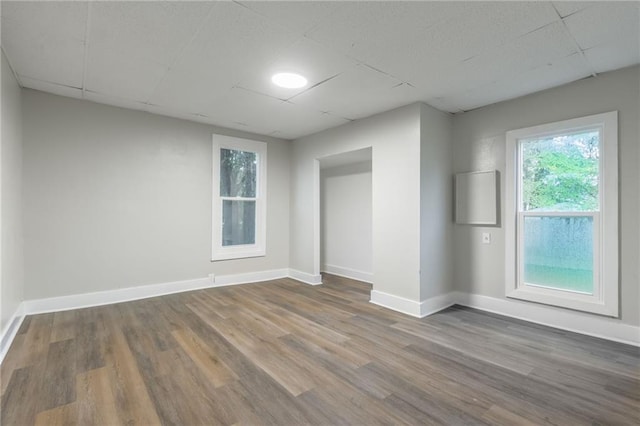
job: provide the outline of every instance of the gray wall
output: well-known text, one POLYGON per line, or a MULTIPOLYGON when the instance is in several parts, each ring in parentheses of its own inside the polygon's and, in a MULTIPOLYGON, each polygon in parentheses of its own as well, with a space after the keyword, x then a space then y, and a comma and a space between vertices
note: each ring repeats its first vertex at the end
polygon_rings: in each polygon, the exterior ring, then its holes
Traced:
POLYGON ((331 272, 331 268, 337 267, 372 274, 373 269, 372 258, 372 174, 371 161, 329 168, 321 170, 321 270, 331 272))
POLYGON ((0 266, 0 332, 4 332, 10 324, 10 319, 16 312, 20 303, 23 299, 23 253, 22 198, 22 133, 21 100, 20 88, 2 51, 1 67, 2 81, 1 91, 2 95, 1 113, 0 178, 1 185, 0 192, 0 227, 1 231, 0 248, 1 253, 0 266))
POLYGON ((222 275, 287 268, 289 261, 289 162, 290 142, 253 136, 180 120, 61 97, 30 90, 23 90, 24 160, 25 299, 34 299, 92 292, 205 277, 211 272, 222 275), (211 262, 211 138, 213 132, 268 141, 267 257, 211 262))
POLYGON ((451 291, 452 279, 453 252, 452 235, 453 230, 452 219, 453 192, 452 185, 452 115, 436 110, 426 104, 421 104, 421 112, 420 135, 421 139, 420 156, 421 167, 420 172, 420 264, 421 300, 425 300, 451 291))
MULTIPOLYGON (((501 188, 504 193, 505 149, 505 131, 514 129, 615 110, 619 111, 619 176, 620 206, 621 322, 636 325, 640 324, 640 317, 638 308, 640 279, 639 220, 640 169, 638 165, 640 132, 640 67, 632 67, 576 82, 557 88, 454 116, 453 138, 454 144, 454 172, 498 169, 501 173, 501 188)), ((473 227, 456 225, 454 231, 454 281, 457 290, 477 294, 499 298, 504 298, 505 287, 504 264, 505 255, 503 227, 473 227), (481 232, 492 232, 492 243, 487 245, 481 243, 481 232)))
POLYGON ((372 188, 372 225, 374 290, 417 301, 420 296, 419 276, 420 260, 420 104, 413 104, 295 140, 293 144, 291 170, 291 268, 313 275, 319 273, 319 251, 318 256, 318 271, 315 271, 315 244, 319 245, 320 234, 314 236, 314 199, 315 194, 314 160, 324 157, 372 147, 372 165, 373 169, 372 188))

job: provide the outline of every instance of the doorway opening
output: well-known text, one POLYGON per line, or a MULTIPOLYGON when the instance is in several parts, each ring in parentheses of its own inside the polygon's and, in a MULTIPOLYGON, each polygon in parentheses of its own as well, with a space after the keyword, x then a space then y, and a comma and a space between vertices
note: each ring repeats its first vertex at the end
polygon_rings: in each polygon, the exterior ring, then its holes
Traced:
POLYGON ((372 221, 372 148, 366 148, 317 159, 319 163, 319 177, 318 181, 319 191, 319 246, 317 263, 320 271, 373 284, 372 221))

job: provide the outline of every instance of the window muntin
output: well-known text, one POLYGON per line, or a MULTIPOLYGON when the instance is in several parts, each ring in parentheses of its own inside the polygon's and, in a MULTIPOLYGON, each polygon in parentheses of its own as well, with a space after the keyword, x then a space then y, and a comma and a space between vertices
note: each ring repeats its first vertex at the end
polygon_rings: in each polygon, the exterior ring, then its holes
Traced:
POLYGON ((212 260, 220 260, 261 256, 265 256, 266 190, 266 143, 222 136, 213 135, 213 192, 212 237, 212 260))
POLYGON ((617 113, 613 112, 507 132, 507 187, 505 205, 507 210, 505 223, 507 296, 527 300, 607 315, 616 316, 618 312, 617 205, 617 113))

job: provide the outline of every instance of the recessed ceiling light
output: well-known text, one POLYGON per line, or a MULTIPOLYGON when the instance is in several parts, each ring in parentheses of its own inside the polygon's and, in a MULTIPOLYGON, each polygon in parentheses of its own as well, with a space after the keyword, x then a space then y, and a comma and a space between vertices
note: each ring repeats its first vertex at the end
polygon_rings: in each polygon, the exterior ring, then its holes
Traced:
POLYGON ((303 87, 307 85, 307 79, 299 74, 291 73, 278 73, 272 76, 272 82, 276 85, 285 88, 299 88, 303 87))

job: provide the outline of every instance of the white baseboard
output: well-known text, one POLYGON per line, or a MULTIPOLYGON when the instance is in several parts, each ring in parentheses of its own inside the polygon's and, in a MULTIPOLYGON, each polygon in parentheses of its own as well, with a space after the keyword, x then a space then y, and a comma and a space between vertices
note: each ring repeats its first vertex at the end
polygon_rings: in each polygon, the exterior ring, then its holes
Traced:
POLYGON ((497 298, 474 294, 455 292, 454 297, 456 303, 481 310, 527 321, 564 330, 623 343, 640 347, 640 327, 622 323, 615 319, 551 307, 539 304, 508 299, 497 298))
POLYGON ((372 289, 371 294, 370 302, 377 305, 418 318, 422 318, 435 313, 455 304, 453 297, 453 293, 449 293, 424 300, 420 302, 372 289))
POLYGON ((503 299, 468 293, 454 292, 434 297, 420 302, 378 291, 372 289, 370 302, 414 317, 423 318, 455 304, 461 305, 559 329, 609 340, 636 346, 640 346, 640 327, 622 323, 618 320, 611 318, 593 315, 536 304, 508 299, 503 299))
POLYGON ((352 279, 368 283, 373 283, 373 275, 372 273, 339 266, 327 264, 323 266, 322 271, 331 274, 352 279))
POLYGON ((216 276, 213 280, 209 278, 204 278, 140 286, 97 292, 30 300, 23 302, 25 307, 25 314, 34 314, 63 311, 130 301, 201 289, 265 281, 288 277, 289 269, 274 270, 216 276))
POLYGON ((196 279, 140 286, 104 291, 71 295, 49 298, 28 300, 24 302, 25 306, 25 314, 36 314, 69 310, 105 305, 142 299, 181 292, 213 287, 214 285, 209 278, 196 279))
POLYGON ((453 292, 451 292, 424 300, 420 304, 420 317, 422 318, 433 314, 443 310, 455 304, 456 303, 453 292))
POLYGON ((25 317, 24 308, 24 303, 21 303, 16 310, 12 316, 11 319, 2 332, 0 336, 0 364, 1 364, 15 337, 25 317))
POLYGON ((370 303, 372 303, 389 309, 415 317, 420 317, 421 314, 420 309, 420 303, 416 301, 405 298, 376 290, 371 290, 370 303))
POLYGON ((289 277, 289 269, 285 268, 283 269, 262 271, 228 275, 215 276, 214 283, 211 287, 225 286, 232 285, 252 283, 267 281, 289 277))
POLYGON ((315 275, 293 269, 289 269, 289 277, 298 281, 311 285, 318 285, 322 284, 322 279, 321 275, 315 275))

